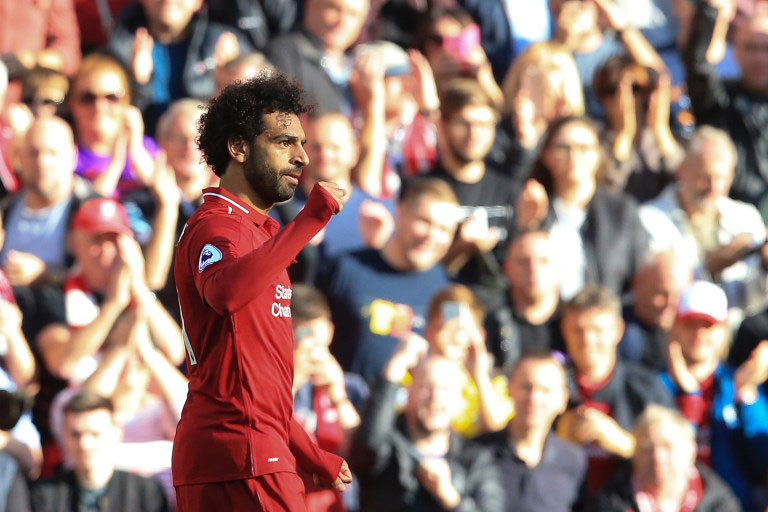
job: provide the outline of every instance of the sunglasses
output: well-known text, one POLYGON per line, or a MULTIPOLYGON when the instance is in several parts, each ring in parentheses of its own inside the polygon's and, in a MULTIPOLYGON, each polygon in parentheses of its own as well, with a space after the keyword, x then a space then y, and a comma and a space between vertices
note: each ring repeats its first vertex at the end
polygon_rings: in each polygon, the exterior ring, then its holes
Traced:
POLYGON ((97 94, 91 91, 80 93, 77 97, 78 102, 85 105, 93 105, 100 99, 104 99, 110 104, 117 104, 123 99, 124 95, 120 93, 97 94))

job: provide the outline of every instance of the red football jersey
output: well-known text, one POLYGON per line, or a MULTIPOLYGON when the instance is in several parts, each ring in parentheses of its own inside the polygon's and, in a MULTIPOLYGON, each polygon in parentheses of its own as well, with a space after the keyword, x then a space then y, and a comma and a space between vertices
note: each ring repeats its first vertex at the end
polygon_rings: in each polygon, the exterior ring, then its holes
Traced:
POLYGON ((296 472, 296 457, 300 464, 328 477, 337 476, 341 460, 309 444, 305 433, 292 418, 293 336, 290 303, 292 291, 286 269, 300 251, 339 208, 335 198, 316 184, 304 209, 278 233, 279 223, 249 207, 223 188, 204 189, 204 202, 188 221, 179 239, 174 270, 182 317, 182 327, 187 353, 189 392, 176 433, 173 450, 173 482, 178 485, 234 480, 281 471, 296 472))

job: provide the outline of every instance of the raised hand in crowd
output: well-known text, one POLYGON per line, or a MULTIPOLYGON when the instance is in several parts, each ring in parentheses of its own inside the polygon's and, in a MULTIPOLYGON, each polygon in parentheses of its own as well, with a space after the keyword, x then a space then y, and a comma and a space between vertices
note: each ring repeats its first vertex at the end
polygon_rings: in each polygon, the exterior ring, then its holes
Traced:
POLYGON ((452 482, 452 473, 447 459, 442 457, 425 457, 419 461, 416 471, 417 478, 421 484, 429 493, 433 495, 440 505, 447 510, 454 509, 461 501, 461 495, 452 482))
POLYGON ((131 61, 131 70, 136 81, 142 85, 150 81, 154 68, 153 55, 154 40, 145 27, 138 27, 135 32, 132 56, 131 61))
POLYGON ((388 362, 384 370, 384 375, 387 380, 394 383, 400 383, 410 369, 414 368, 427 354, 429 350, 429 343, 421 336, 412 332, 407 332, 402 335, 398 347, 388 362))
POLYGON ((389 239, 394 229, 394 219, 392 215, 382 203, 366 199, 361 203, 359 212, 358 223, 361 235, 366 246, 376 248, 382 248, 389 239))
POLYGON ((428 60, 422 53, 415 49, 411 49, 407 51, 412 74, 415 79, 415 85, 414 96, 422 112, 439 115, 440 101, 434 74, 428 60))
POLYGON ((611 417, 597 409, 586 406, 579 406, 564 413, 559 420, 557 428, 558 434, 565 439, 581 444, 593 443, 610 453, 626 458, 631 457, 635 447, 634 436, 623 428, 611 417))
POLYGON ((8 251, 6 263, 3 270, 4 270, 11 284, 15 286, 28 286, 35 282, 39 277, 43 275, 46 269, 46 265, 44 261, 34 254, 13 250, 8 251))
POLYGON ((161 149, 157 154, 154 160, 154 169, 150 191, 157 207, 152 227, 152 236, 145 250, 146 268, 146 280, 150 290, 158 290, 164 287, 171 269, 175 244, 176 230, 179 214, 179 208, 182 198, 182 193, 177 183, 175 171, 167 162, 167 153, 161 149))

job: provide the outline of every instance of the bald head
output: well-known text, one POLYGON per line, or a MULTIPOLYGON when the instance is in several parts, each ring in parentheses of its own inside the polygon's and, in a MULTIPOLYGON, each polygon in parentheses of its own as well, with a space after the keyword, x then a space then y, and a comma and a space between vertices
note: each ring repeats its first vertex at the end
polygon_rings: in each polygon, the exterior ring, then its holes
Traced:
POLYGON ((349 182, 352 170, 357 163, 359 155, 359 149, 354 130, 348 118, 340 113, 329 113, 310 120, 306 127, 307 144, 305 148, 310 161, 305 173, 310 179, 315 181, 326 180, 349 182))
POLYGON ((22 174, 25 190, 37 199, 36 203, 45 206, 59 201, 66 197, 71 191, 77 159, 77 151, 72 130, 68 124, 60 118, 53 116, 44 116, 36 119, 32 124, 26 135, 25 143, 22 153, 22 174))
POLYGON ((679 298, 684 289, 693 281, 693 270, 674 250, 650 253, 635 274, 633 281, 634 309, 638 317, 647 325, 668 331, 674 323, 679 298))
POLYGON ((735 56, 742 70, 742 83, 751 91, 763 94, 768 94, 768 9, 763 8, 757 10, 754 16, 747 19, 736 32, 734 43, 735 56))

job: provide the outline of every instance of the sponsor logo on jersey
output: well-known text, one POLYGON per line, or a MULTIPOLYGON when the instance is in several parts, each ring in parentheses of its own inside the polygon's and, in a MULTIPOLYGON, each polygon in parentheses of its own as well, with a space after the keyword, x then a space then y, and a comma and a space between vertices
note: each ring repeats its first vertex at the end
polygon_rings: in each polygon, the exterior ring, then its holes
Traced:
POLYGON ((205 244, 200 254, 198 264, 198 269, 200 273, 208 266, 221 260, 222 258, 222 254, 220 250, 211 244, 205 244))

